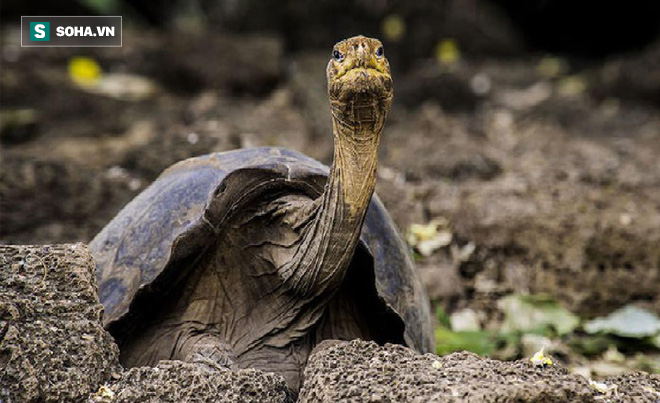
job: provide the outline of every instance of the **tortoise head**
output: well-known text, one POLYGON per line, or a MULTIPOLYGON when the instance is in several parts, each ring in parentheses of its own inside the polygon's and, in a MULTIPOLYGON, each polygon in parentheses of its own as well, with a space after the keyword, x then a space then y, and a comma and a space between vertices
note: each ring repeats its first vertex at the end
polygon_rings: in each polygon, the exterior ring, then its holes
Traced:
POLYGON ((328 93, 333 110, 341 106, 353 108, 358 107, 376 107, 373 112, 382 115, 383 120, 389 109, 393 96, 393 89, 389 63, 385 56, 383 45, 379 40, 361 36, 357 36, 341 41, 335 45, 327 69, 328 93))

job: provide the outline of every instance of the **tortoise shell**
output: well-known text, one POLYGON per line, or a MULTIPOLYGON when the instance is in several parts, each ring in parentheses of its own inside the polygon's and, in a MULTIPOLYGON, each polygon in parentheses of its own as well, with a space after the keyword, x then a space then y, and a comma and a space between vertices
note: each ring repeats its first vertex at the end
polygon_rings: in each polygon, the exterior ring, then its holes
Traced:
MULTIPOLYGON (((185 275, 182 262, 188 262, 204 252, 218 235, 223 220, 244 203, 242 197, 249 189, 274 187, 295 189, 315 198, 322 194, 329 171, 328 167, 300 153, 280 148, 254 148, 206 155, 179 162, 166 170, 148 187, 125 207, 92 241, 90 246, 97 263, 99 291, 100 298, 105 308, 104 325, 119 332, 132 315, 144 308, 143 301, 167 297, 162 290, 167 289, 168 283, 179 281, 185 275)), ((428 299, 418 278, 407 246, 400 236, 391 218, 378 198, 374 194, 365 219, 358 248, 370 259, 375 296, 398 316, 402 322, 400 339, 407 345, 420 352, 433 352, 434 344, 428 299)))

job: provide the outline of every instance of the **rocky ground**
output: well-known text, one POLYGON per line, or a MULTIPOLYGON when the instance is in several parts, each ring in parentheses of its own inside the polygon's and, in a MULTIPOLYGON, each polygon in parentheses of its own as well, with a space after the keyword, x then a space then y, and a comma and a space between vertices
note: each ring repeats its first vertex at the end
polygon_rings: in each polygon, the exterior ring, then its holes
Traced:
MULTIPOLYGON (((202 366, 174 361, 164 361, 154 368, 122 369, 118 363, 118 349, 109 334, 102 329, 100 318, 102 308, 96 294, 95 266, 86 245, 80 243, 45 246, 0 246, 0 361, 0 399, 7 402, 42 401, 136 402, 227 401, 290 402, 294 400, 281 376, 255 370, 215 371, 202 366)), ((498 401, 502 402, 625 401, 657 401, 660 397, 660 376, 641 373, 607 379, 599 383, 591 383, 581 376, 568 374, 566 370, 555 364, 532 363, 528 360, 504 362, 479 357, 470 353, 456 353, 441 358, 431 354, 421 355, 399 345, 379 346, 372 342, 356 340, 348 342, 327 341, 318 346, 311 356, 305 371, 305 379, 297 401, 304 402, 498 401)))
POLYGON ((306 379, 300 395, 300 401, 311 402, 357 401, 362 402, 454 402, 477 401, 518 402, 580 402, 628 400, 653 401, 659 398, 660 377, 641 373, 619 378, 605 379, 598 387, 579 375, 569 375, 565 369, 552 366, 536 366, 527 360, 504 362, 482 358, 472 353, 462 352, 440 357, 431 354, 419 355, 407 348, 396 345, 378 346, 374 343, 356 340, 349 342, 338 342, 330 346, 320 345, 305 370, 306 379))
MULTIPOLYGON (((483 57, 460 53, 462 42, 440 46, 437 52, 409 58, 404 45, 386 44, 394 68, 395 102, 383 137, 377 191, 403 233, 411 233, 411 225, 433 223, 443 238, 426 252, 415 243, 417 265, 433 303, 446 313, 473 311, 473 328, 484 332, 499 331, 505 319, 501 301, 507 295, 547 294, 582 320, 609 313, 628 303, 660 315, 660 196, 660 112, 659 41, 637 51, 594 62, 521 52, 520 45, 501 47, 504 57, 483 57)), ((2 32, 0 216, 0 244, 46 244, 89 241, 127 202, 150 183, 164 168, 181 159, 206 153, 262 145, 288 146, 329 164, 332 146, 324 77, 328 51, 303 48, 292 53, 279 35, 206 35, 201 47, 199 33, 131 32, 127 26, 124 47, 113 49, 21 48, 15 45, 15 31, 2 32), (92 84, 84 79, 94 67, 76 68, 76 56, 103 69, 92 84)), ((660 364, 658 349, 639 349, 628 340, 611 340, 586 352, 567 349, 565 337, 554 351, 567 366, 585 366, 614 344, 627 355, 639 354, 660 364)), ((101 379, 117 383, 96 367, 71 376, 86 386, 51 392, 41 377, 26 383, 25 399, 70 392, 82 396, 99 385, 101 379)), ((66 363, 93 362, 112 372, 112 356, 91 350, 66 363)), ((95 314, 81 303, 73 326, 91 326, 85 333, 104 338, 94 327, 95 314)), ((3 355, 13 336, 8 320, 22 323, 15 310, 2 312, 3 355)), ((157 372, 137 372, 122 380, 128 391, 133 382, 165 376, 157 372)), ((2 258, 18 274, 15 259, 16 249, 4 249, 2 258)), ((192 373, 196 370, 167 363, 163 373, 192 373)), ((491 365, 467 355, 450 356, 469 365, 491 365)), ((530 354, 505 348, 504 358, 520 358, 530 354)), ((234 389, 220 389, 202 383, 196 385, 230 396, 234 389)), ((257 381, 275 388, 279 380, 265 375, 257 381)), ((20 276, 0 286, 23 287, 20 276)), ((90 289, 76 291, 75 298, 92 298, 90 289)), ((587 375, 606 377, 611 372, 588 369, 587 375)), ((29 314, 47 318, 25 301, 29 314)), ((508 33, 494 36, 512 43, 508 33)), ((618 384, 635 383, 619 377, 618 384)), ((639 367, 623 365, 621 372, 639 367)))
POLYGON ((103 328, 100 321, 103 309, 98 300, 95 278, 95 264, 86 246, 81 243, 55 246, 18 247, 0 246, 1 279, 0 284, 0 359, 2 369, 0 373, 0 400, 10 402, 33 401, 74 401, 83 399, 92 391, 121 371, 118 362, 119 351, 112 338, 103 328))

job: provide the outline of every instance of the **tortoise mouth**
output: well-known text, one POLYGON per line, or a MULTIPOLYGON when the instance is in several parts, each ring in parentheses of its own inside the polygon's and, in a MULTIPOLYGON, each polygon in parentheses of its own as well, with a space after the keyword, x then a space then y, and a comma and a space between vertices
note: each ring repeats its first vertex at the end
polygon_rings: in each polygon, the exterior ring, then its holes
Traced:
POLYGON ((364 85, 363 83, 367 81, 375 81, 377 82, 391 79, 390 75, 373 67, 354 67, 344 71, 341 75, 337 75, 334 80, 336 82, 354 82, 358 85, 364 85))
POLYGON ((329 87, 329 94, 331 98, 338 101, 346 101, 384 99, 392 97, 392 80, 389 74, 372 67, 352 67, 341 74, 334 77, 329 87))
POLYGON ((374 66, 365 67, 361 66, 355 66, 345 70, 341 72, 335 76, 335 80, 345 79, 351 76, 356 74, 365 75, 386 75, 386 72, 378 67, 379 66, 374 65, 374 66))

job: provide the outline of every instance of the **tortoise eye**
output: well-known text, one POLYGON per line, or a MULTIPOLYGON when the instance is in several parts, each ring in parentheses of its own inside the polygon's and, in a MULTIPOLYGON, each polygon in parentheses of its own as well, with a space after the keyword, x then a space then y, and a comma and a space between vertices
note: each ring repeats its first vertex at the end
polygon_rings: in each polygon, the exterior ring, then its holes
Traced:
POLYGON ((334 51, 333 49, 332 55, 333 59, 337 62, 341 62, 344 60, 344 56, 342 53, 335 49, 334 51))
POLYGON ((380 46, 376 49, 375 53, 378 58, 383 57, 384 53, 384 50, 382 46, 380 46))

